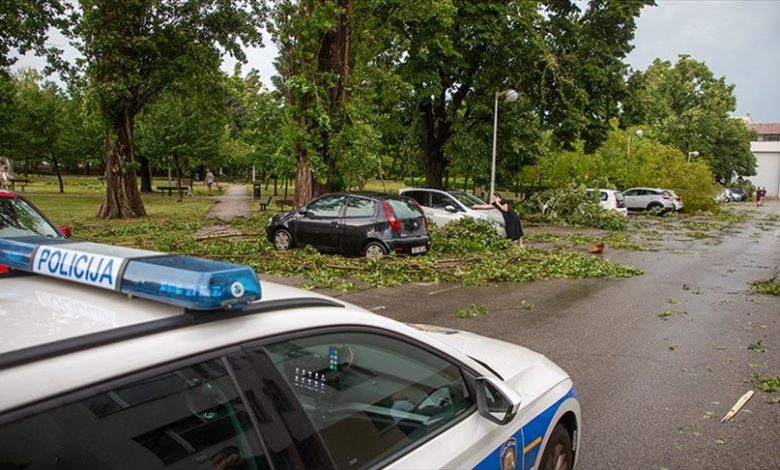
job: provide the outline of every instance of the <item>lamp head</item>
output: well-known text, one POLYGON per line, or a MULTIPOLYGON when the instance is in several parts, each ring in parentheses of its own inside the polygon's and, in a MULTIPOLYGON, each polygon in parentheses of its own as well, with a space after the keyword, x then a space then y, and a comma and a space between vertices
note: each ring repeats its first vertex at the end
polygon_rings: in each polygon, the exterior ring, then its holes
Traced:
POLYGON ((643 135, 643 131, 641 129, 637 129, 639 130, 636 130, 635 134, 636 136, 641 138, 643 135))
POLYGON ((518 94, 516 90, 512 89, 508 89, 503 92, 506 101, 509 102, 513 102, 517 100, 518 96, 518 94))

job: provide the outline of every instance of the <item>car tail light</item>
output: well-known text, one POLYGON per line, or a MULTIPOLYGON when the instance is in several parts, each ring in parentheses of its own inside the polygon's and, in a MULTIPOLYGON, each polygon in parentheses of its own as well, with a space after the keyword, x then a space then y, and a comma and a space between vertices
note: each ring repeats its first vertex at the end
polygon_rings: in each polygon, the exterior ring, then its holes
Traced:
POLYGON ((663 195, 662 197, 664 200, 668 200, 671 198, 667 195, 663 195))
POLYGON ((392 230, 397 233, 400 233, 400 222, 395 216, 394 212, 392 208, 386 199, 383 203, 385 214, 387 218, 389 224, 392 230))
POLYGON ((9 268, 8 267, 4 265, 0 265, 0 274, 4 273, 9 272, 9 268))

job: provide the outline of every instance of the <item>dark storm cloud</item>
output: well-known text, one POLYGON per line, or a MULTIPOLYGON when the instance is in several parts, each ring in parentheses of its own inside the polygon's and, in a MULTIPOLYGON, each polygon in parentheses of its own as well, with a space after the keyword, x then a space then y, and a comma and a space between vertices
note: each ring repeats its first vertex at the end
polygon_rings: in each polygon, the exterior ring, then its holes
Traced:
POLYGON ((645 8, 638 21, 634 43, 635 48, 628 58, 629 65, 636 70, 644 70, 656 58, 676 62, 678 54, 687 54, 697 60, 705 62, 717 77, 725 76, 726 82, 736 84, 737 107, 735 115, 744 115, 749 112, 754 122, 780 122, 780 25, 780 0, 675 0, 657 0, 658 6, 645 8))

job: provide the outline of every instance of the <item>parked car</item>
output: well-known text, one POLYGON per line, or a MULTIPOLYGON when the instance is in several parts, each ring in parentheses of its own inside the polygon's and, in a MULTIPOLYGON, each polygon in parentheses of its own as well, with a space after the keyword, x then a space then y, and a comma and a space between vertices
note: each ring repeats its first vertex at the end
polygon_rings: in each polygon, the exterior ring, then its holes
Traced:
POLYGON ((517 345, 452 328, 398 322, 325 295, 259 280, 251 267, 203 259, 94 243, 71 243, 39 237, 18 242, 0 237, 0 244, 13 245, 17 252, 0 251, 0 262, 17 265, 26 275, 0 277, 0 458, 2 469, 320 469, 550 468, 571 470, 576 467, 583 429, 579 402, 572 378, 545 356, 517 345))
POLYGON ((678 195, 672 190, 667 189, 663 189, 663 192, 667 194, 671 199, 672 204, 674 208, 674 210, 678 212, 682 210, 684 206, 682 198, 678 195))
MULTIPOLYGON (((57 226, 53 223, 27 199, 15 192, 0 189, 0 237, 9 238, 32 236, 41 236, 53 238, 68 238, 71 234, 71 227, 57 226)), ((0 264, 0 273, 7 272, 8 268, 0 264)))
POLYGON ((731 193, 731 200, 737 202, 746 201, 748 197, 746 192, 743 190, 739 188, 728 188, 731 193))
POLYGON ((266 229, 267 237, 276 249, 283 250, 301 246, 310 245, 323 252, 334 252, 346 255, 363 255, 369 257, 380 257, 392 252, 412 255, 423 254, 429 251, 430 245, 427 222, 422 208, 411 198, 375 193, 334 193, 319 197, 297 210, 276 215, 269 219, 266 229))
POLYGON ((674 210, 674 205, 671 196, 662 189, 658 188, 649 188, 640 187, 627 189, 623 193, 627 210, 647 210, 663 212, 668 212, 674 210))
POLYGON ((714 198, 716 203, 728 203, 732 201, 732 193, 730 189, 726 188, 722 188, 718 194, 714 198))
POLYGON ((474 209, 473 206, 488 205, 484 201, 464 191, 449 189, 443 190, 427 188, 403 188, 398 193, 410 197, 423 207, 427 218, 432 222, 440 226, 459 220, 465 217, 471 217, 489 222, 493 225, 501 236, 506 235, 502 213, 497 209, 474 209))
POLYGON ((590 197, 594 195, 595 191, 599 191, 599 205, 606 210, 614 210, 626 216, 628 211, 625 205, 625 199, 623 195, 620 191, 605 189, 593 190, 595 189, 586 189, 586 195, 590 197))

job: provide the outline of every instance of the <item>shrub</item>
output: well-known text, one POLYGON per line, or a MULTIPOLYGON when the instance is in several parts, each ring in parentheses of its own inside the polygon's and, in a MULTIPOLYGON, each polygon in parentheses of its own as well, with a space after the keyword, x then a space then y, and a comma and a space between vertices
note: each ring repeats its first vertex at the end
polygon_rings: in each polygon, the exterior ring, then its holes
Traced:
POLYGON ((603 209, 595 199, 586 197, 584 187, 570 184, 563 188, 546 190, 535 194, 525 202, 525 212, 541 214, 542 220, 552 223, 562 223, 618 231, 626 230, 628 226, 626 218, 620 212, 603 209))
POLYGON ((440 254, 451 255, 462 255, 466 253, 495 252, 506 250, 511 246, 511 242, 506 238, 498 234, 493 226, 489 222, 469 217, 465 217, 458 221, 449 223, 442 228, 430 223, 431 238, 433 242, 432 250, 440 254))

